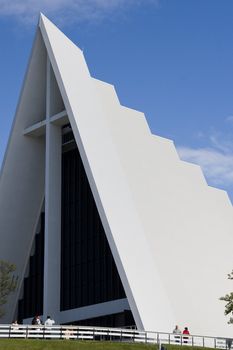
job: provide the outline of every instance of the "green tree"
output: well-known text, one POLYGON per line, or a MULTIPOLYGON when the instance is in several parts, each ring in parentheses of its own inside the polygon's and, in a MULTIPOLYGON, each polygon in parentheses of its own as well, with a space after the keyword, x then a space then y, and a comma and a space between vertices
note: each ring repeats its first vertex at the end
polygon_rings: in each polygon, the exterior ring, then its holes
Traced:
MULTIPOLYGON (((233 313, 233 292, 229 293, 219 299, 223 301, 227 302, 226 303, 225 308, 225 315, 228 315, 233 313)), ((228 279, 233 280, 233 269, 232 271, 229 275, 228 273, 228 279)), ((228 322, 229 324, 233 323, 233 317, 230 317, 229 321, 228 322)))
POLYGON ((0 260, 0 318, 5 314, 3 306, 7 303, 8 297, 11 293, 15 291, 17 286, 17 280, 18 278, 13 275, 14 270, 15 271, 16 267, 15 265, 9 262, 2 260, 0 260))

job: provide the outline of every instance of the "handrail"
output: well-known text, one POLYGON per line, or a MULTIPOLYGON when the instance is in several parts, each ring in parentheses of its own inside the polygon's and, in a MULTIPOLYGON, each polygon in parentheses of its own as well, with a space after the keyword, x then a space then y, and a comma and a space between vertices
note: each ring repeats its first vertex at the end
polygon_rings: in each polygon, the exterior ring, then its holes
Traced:
POLYGON ((223 337, 216 337, 195 335, 179 334, 151 331, 142 331, 135 329, 115 328, 97 327, 83 326, 61 325, 46 326, 42 325, 18 325, 0 324, 0 338, 44 339, 65 339, 88 340, 101 340, 105 341, 110 340, 122 342, 132 342, 145 343, 158 344, 160 349, 162 344, 163 345, 169 344, 205 347, 220 349, 231 349, 233 344, 232 339, 223 337))

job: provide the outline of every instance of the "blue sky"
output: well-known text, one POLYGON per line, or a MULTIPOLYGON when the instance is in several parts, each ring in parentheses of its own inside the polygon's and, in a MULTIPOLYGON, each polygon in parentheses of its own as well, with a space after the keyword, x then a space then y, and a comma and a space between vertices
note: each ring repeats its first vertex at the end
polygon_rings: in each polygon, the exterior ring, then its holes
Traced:
POLYGON ((122 104, 143 111, 153 133, 173 139, 183 159, 201 164, 209 184, 227 190, 233 202, 233 19, 233 0, 69 0, 14 0, 10 1, 0 0, 0 38, 1 46, 0 85, 1 96, 0 113, 0 165, 3 157, 30 51, 40 10, 52 20, 83 50, 92 75, 107 82, 114 84, 122 104))

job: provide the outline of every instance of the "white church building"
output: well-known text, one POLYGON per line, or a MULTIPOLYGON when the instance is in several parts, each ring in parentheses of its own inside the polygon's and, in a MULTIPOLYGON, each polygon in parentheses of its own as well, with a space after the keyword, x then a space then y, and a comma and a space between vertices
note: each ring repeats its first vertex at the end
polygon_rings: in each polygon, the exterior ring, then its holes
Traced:
POLYGON ((208 186, 199 166, 182 161, 179 157, 172 141, 152 134, 143 113, 121 105, 113 86, 91 77, 82 51, 76 46, 54 25, 45 16, 41 15, 0 175, 0 258, 16 264, 19 281, 18 288, 7 304, 5 317, 1 322, 11 322, 14 317, 25 323, 38 314, 45 318, 49 314, 60 324, 76 324, 119 327, 135 325, 140 330, 171 332, 175 325, 188 326, 193 334, 228 336, 233 333, 224 314, 224 303, 218 299, 232 290, 226 275, 233 269, 233 207, 225 191, 208 186))

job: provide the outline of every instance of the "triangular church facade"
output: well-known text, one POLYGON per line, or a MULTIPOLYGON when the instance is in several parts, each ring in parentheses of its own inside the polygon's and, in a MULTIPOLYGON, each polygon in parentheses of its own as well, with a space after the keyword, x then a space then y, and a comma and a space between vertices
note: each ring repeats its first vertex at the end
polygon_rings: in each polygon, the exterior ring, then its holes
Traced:
POLYGON ((144 115, 120 104, 113 86, 91 77, 82 51, 45 17, 41 15, 27 71, 21 93, 0 176, 0 258, 16 263, 19 280, 18 289, 7 305, 4 321, 11 322, 14 316, 28 323, 35 314, 50 315, 60 324, 77 324, 109 326, 135 326, 139 329, 170 332, 176 324, 188 326, 194 334, 223 335, 230 333, 224 313, 224 306, 218 299, 230 289, 226 276, 233 267, 232 251, 233 241, 233 212, 231 202, 225 192, 208 186, 199 167, 180 160, 172 141, 151 134, 144 115))

